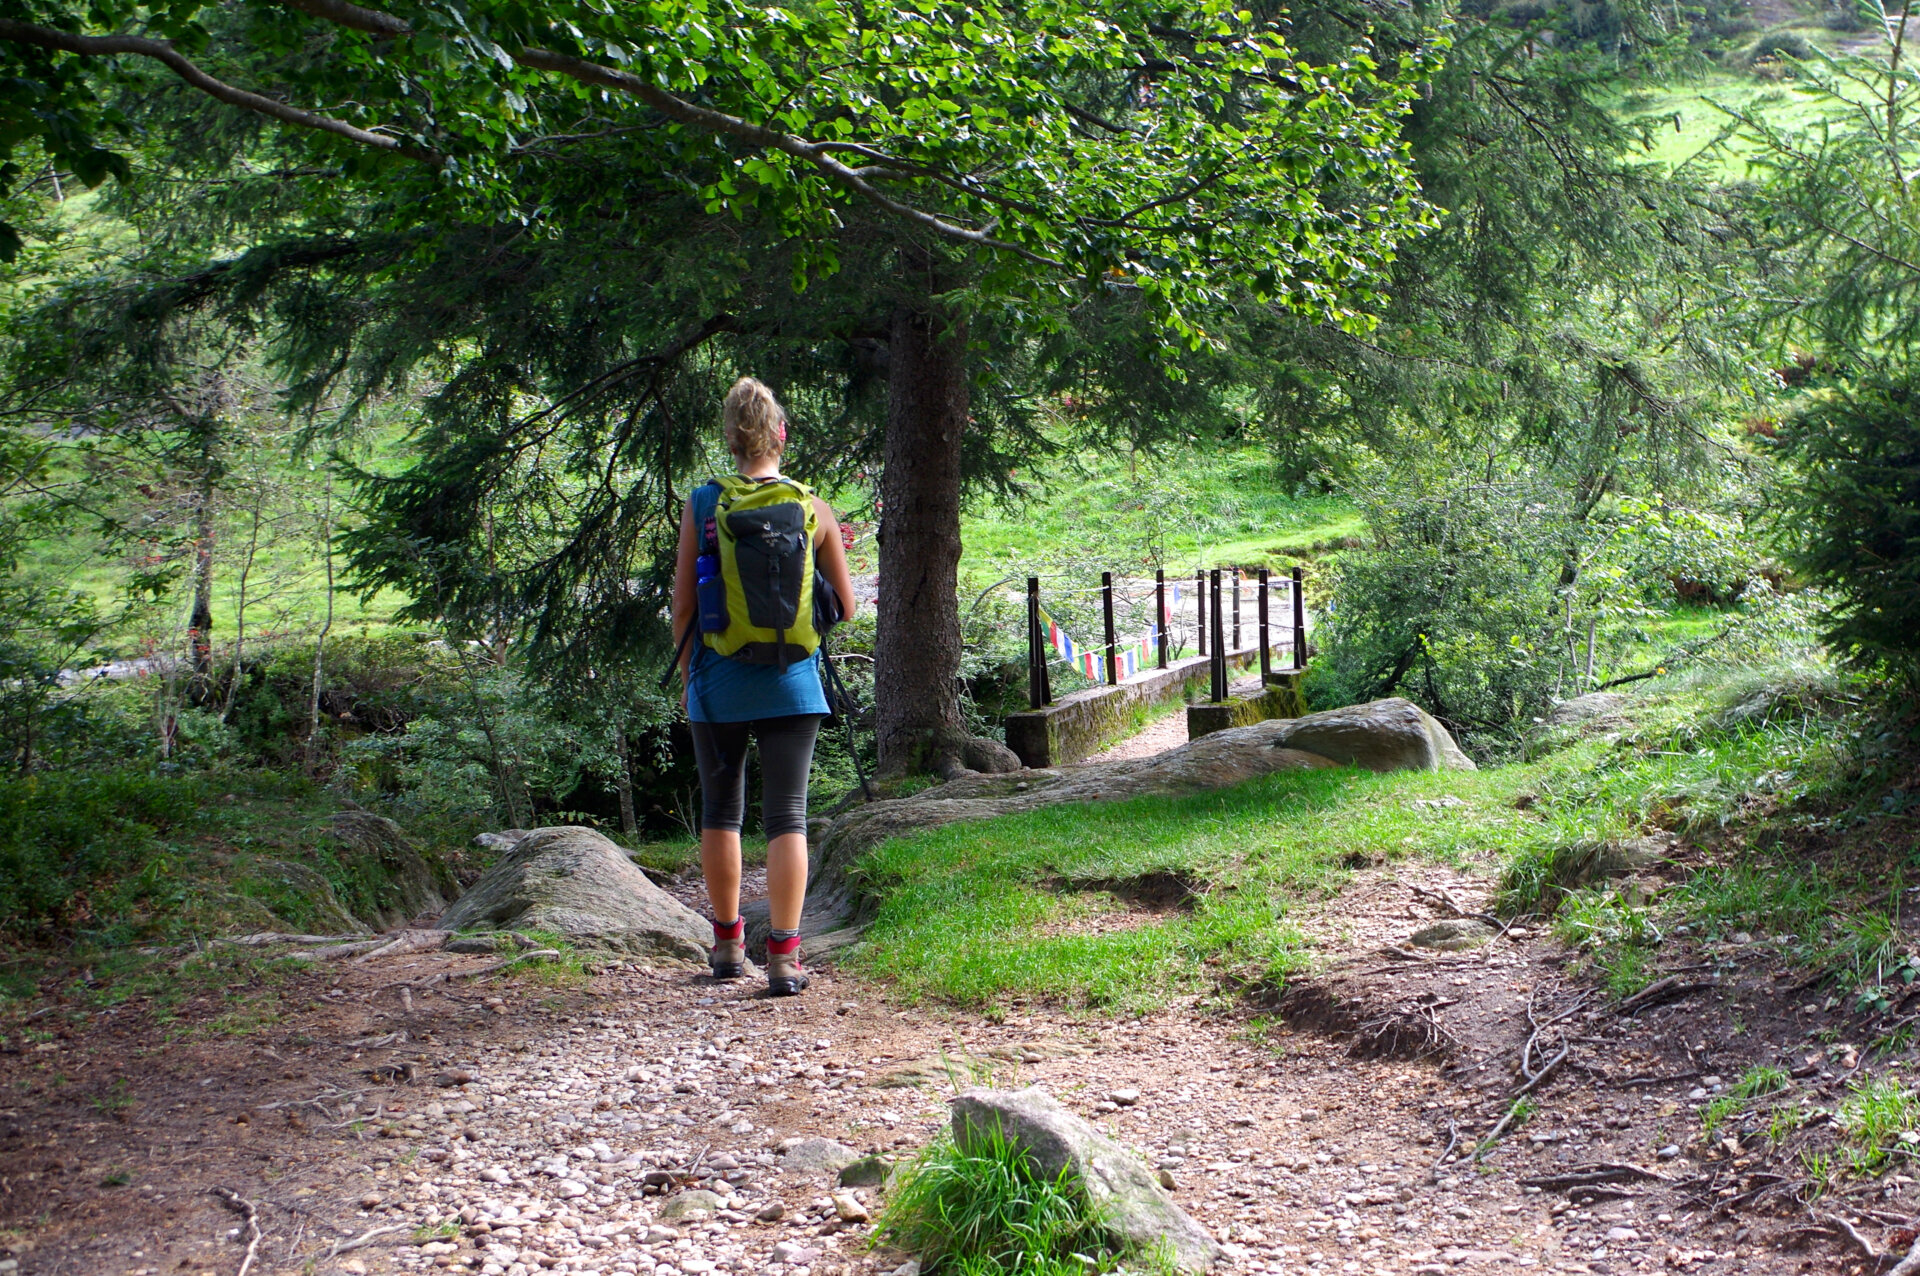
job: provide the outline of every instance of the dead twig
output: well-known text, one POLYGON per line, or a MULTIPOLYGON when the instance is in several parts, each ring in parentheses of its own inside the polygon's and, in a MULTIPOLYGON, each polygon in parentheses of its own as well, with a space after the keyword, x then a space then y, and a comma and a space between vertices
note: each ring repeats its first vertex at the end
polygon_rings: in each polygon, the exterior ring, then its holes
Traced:
POLYGON ((1495 939, 1507 937, 1509 933, 1524 917, 1517 917, 1504 921, 1495 914, 1463 908, 1445 889, 1432 890, 1411 884, 1409 888, 1414 895, 1436 909, 1459 919, 1480 921, 1496 930, 1495 939))
POLYGON ((1350 1053, 1357 1058, 1383 1058, 1418 1059, 1456 1051, 1460 1045, 1458 1039, 1439 1022, 1435 1013, 1439 1006, 1435 1003, 1395 1006, 1382 1011, 1355 1027, 1355 1039, 1350 1053))
POLYGON ((1838 1214, 1826 1212, 1814 1215, 1827 1230, 1839 1232, 1860 1251, 1870 1264, 1878 1265, 1882 1260, 1883 1256, 1879 1249, 1874 1245, 1847 1220, 1838 1214))
POLYGON ((1509 1097, 1507 1111, 1490 1131, 1479 1142, 1472 1157, 1476 1161, 1484 1158, 1520 1114, 1523 1099, 1553 1076, 1571 1052, 1571 1042, 1563 1042, 1559 1053, 1542 1067, 1540 1071, 1522 1084, 1509 1097))
POLYGON ((291 1263, 298 1250, 300 1242, 303 1238, 307 1223, 306 1219, 302 1218, 299 1222, 293 1239, 288 1248, 287 1255, 285 1262, 291 1263))
POLYGON ((1884 1275, 1886 1276, 1916 1276, 1920 1271, 1920 1239, 1916 1241, 1906 1256, 1897 1264, 1884 1275))
POLYGON ((1454 1152, 1459 1142, 1459 1133, 1457 1124, 1450 1120, 1448 1124, 1449 1137, 1447 1145, 1435 1163, 1436 1169, 1443 1165, 1454 1152))
POLYGON ((1692 993, 1717 986, 1713 980, 1683 982, 1678 975, 1670 975, 1657 981, 1622 1001, 1616 1009, 1616 1014, 1629 1015, 1646 1006, 1658 1002, 1676 999, 1692 993))
POLYGON ((223 1187, 215 1187, 210 1190, 231 1210, 241 1215, 245 1222, 248 1238, 247 1249, 236 1276, 247 1276, 257 1255, 263 1236, 258 1219, 258 1210, 254 1203, 246 1200, 230 1189, 223 1187))
POLYGON ((317 1256, 315 1263, 323 1263, 340 1255, 365 1246, 381 1236, 412 1230, 410 1224, 400 1224, 373 1228, 350 1240, 334 1242, 325 1252, 317 1256))

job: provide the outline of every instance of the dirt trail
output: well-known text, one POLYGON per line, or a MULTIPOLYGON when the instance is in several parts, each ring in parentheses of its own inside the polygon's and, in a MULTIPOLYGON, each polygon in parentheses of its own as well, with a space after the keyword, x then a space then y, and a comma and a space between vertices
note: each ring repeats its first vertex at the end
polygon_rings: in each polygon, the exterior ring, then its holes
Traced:
MULTIPOLYGON (((233 1276, 247 1251, 240 1218, 211 1193, 222 1186, 255 1205, 263 1235, 253 1272, 357 1273, 453 1269, 505 1274, 834 1276, 891 1271, 903 1258, 868 1248, 869 1225, 836 1219, 828 1170, 790 1168, 779 1151, 793 1139, 820 1135, 864 1152, 905 1153, 937 1131, 955 1080, 1043 1085, 1174 1175, 1177 1199, 1229 1246, 1228 1273, 1739 1272, 1840 1271, 1832 1241, 1810 1238, 1754 1211, 1776 1183, 1747 1150, 1701 1147, 1697 1114, 1705 1089, 1776 1035, 1803 1045, 1804 1022, 1767 1020, 1772 970, 1718 954, 1712 1007, 1700 992, 1629 1018, 1601 1008, 1559 969, 1564 952, 1533 933, 1439 956, 1403 946, 1410 932, 1434 923, 1439 892, 1472 911, 1485 901, 1485 881, 1441 866, 1405 865, 1360 870, 1345 895, 1296 918, 1344 973, 1297 985, 1282 1028, 1254 990, 1227 1009, 1191 1002, 1142 1018, 1081 1017, 1023 1005, 995 1016, 888 1004, 883 990, 826 972, 803 998, 770 1000, 752 983, 717 985, 695 969, 607 964, 578 988, 556 989, 526 977, 396 988, 490 960, 439 953, 298 975, 282 988, 282 1017, 238 1038, 211 1032, 218 1003, 190 1006, 164 1029, 131 1003, 0 1058, 0 1269, 23 1276, 233 1276), (1533 1071, 1566 1044, 1570 1055, 1538 1088, 1539 1110, 1476 1166, 1463 1156, 1505 1106, 1529 1025, 1572 1010, 1527 1057, 1533 1071), (660 1193, 698 1180, 722 1192, 717 1212, 662 1230, 660 1193), (1437 1025, 1443 1053, 1419 1054, 1421 1022, 1437 1025), (1383 1054, 1355 1057, 1356 1033, 1383 1054)), ((1832 1092, 1834 1072, 1801 1073, 1832 1092)))

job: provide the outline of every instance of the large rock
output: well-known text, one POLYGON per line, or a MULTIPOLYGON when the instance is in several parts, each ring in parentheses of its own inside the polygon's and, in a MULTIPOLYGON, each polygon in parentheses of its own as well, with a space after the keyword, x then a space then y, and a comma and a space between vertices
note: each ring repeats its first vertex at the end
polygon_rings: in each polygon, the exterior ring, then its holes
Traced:
POLYGON ((1337 762, 1379 772, 1406 770, 1473 770, 1477 768, 1438 721, 1410 701, 1396 697, 1306 715, 1285 723, 1279 742, 1291 748, 1313 753, 1337 762))
POLYGON ((1050 1180, 1066 1169, 1082 1184, 1090 1201, 1110 1229, 1130 1246, 1148 1252, 1164 1244, 1175 1269, 1190 1273, 1207 1271, 1219 1257, 1219 1249, 1207 1232, 1174 1202, 1144 1161, 1069 1111, 1037 1086, 1017 1091, 969 1089, 951 1101, 953 1138, 961 1150, 971 1150, 997 1129, 1007 1141, 1022 1148, 1039 1175, 1050 1180))
POLYGON ((979 772, 993 774, 1011 773, 1021 770, 1023 765, 1018 755, 1004 743, 983 737, 973 737, 966 742, 961 753, 961 760, 968 769, 979 772))
POLYGON ((534 929, 555 933, 580 946, 704 961, 711 938, 710 924, 650 881, 616 844, 592 829, 575 825, 537 829, 520 838, 440 919, 442 929, 534 929))
POLYGON ((378 931, 401 926, 418 917, 436 915, 448 906, 446 900, 459 892, 449 873, 430 864, 395 822, 355 806, 332 815, 322 837, 336 844, 336 855, 361 869, 355 876, 368 885, 352 905, 378 931))
POLYGON ((1626 695, 1610 692, 1593 692, 1555 703, 1545 716, 1544 723, 1550 727, 1567 725, 1614 717, 1628 700, 1626 695))

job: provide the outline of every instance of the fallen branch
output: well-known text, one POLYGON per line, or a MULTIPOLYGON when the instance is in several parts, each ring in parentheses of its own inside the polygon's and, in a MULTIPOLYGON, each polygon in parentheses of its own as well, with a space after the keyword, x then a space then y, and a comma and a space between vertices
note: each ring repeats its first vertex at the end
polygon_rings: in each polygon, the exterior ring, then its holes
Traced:
POLYGON ((239 1214, 244 1218, 248 1234, 247 1249, 236 1276, 247 1276, 263 1238, 263 1234, 259 1225, 257 1207, 228 1188, 216 1186, 210 1190, 231 1210, 239 1214))
POLYGON ((325 945, 346 943, 364 940, 367 936, 352 934, 327 936, 274 932, 262 932, 243 936, 212 939, 212 943, 246 947, 260 947, 275 944, 308 945, 325 945))
POLYGON ((1562 1173, 1521 1179, 1522 1185, 1550 1190, 1593 1185, 1602 1183, 1627 1180, 1642 1180, 1672 1182, 1670 1176, 1627 1163, 1605 1162, 1573 1167, 1562 1173))
POLYGON ((1558 1055, 1546 1063, 1538 1073, 1533 1075, 1510 1095, 1506 1112, 1491 1130, 1480 1141, 1472 1157, 1476 1161, 1482 1159, 1493 1147, 1519 1115, 1523 1099, 1549 1079, 1567 1059, 1571 1050, 1571 1042, 1564 1042, 1558 1055))
POLYGON ((1699 991, 1717 986, 1713 980, 1682 982, 1678 975, 1670 975, 1657 981, 1622 1001, 1615 1012, 1622 1015, 1630 1015, 1639 1009, 1656 1002, 1675 999, 1699 991))
POLYGON ((350 1240, 336 1242, 314 1260, 316 1264, 325 1262, 340 1255, 365 1246, 381 1236, 412 1230, 412 1224, 399 1224, 373 1228, 350 1240))
POLYGON ((1920 1271, 1920 1240, 1918 1239, 1905 1257, 1895 1266, 1887 1272, 1884 1276, 1916 1276, 1920 1271))

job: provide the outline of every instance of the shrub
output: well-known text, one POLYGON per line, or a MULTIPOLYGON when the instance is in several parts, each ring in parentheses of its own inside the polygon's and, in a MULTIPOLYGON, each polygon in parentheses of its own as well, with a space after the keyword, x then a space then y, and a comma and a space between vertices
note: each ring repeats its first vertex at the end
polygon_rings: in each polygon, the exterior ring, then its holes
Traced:
POLYGON ((1798 32, 1789 29, 1769 31, 1763 34, 1748 48, 1746 58, 1749 66, 1769 60, 1804 60, 1814 56, 1814 48, 1806 38, 1798 32))
POLYGON ((1786 453, 1800 462, 1804 481, 1793 497, 1803 538, 1795 556, 1801 570, 1838 596, 1823 628, 1828 641, 1857 664, 1884 669, 1910 682, 1920 678, 1920 391, 1907 382, 1874 381, 1821 394, 1790 423, 1782 438, 1786 453))
POLYGON ((161 835, 191 823, 211 796, 203 784, 188 778, 161 776, 128 770, 96 773, 61 773, 0 780, 0 932, 28 939, 89 927, 102 919, 117 918, 165 879, 167 859, 161 835))
POLYGON ((1544 712, 1559 669, 1558 652, 1548 647, 1562 555, 1552 536, 1553 528, 1526 492, 1508 484, 1446 486, 1414 480, 1397 489, 1385 487, 1364 503, 1374 545, 1346 556, 1333 576, 1331 602, 1317 638, 1325 654, 1311 667, 1308 701, 1319 708, 1401 694, 1416 700, 1457 731, 1499 731, 1544 712))

